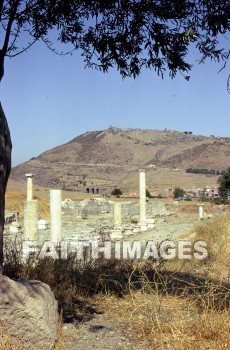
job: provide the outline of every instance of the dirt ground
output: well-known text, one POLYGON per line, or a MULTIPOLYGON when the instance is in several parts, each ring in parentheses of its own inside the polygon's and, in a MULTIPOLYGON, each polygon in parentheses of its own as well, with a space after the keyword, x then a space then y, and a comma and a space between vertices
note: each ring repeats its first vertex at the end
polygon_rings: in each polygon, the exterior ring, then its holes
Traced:
POLYGON ((82 322, 69 324, 67 323, 62 326, 62 345, 60 346, 60 350, 86 350, 84 349, 101 350, 148 350, 149 348, 138 343, 138 338, 134 339, 132 334, 129 332, 129 328, 118 319, 114 319, 109 310, 105 310, 100 314, 94 314, 92 319, 82 321, 82 322))

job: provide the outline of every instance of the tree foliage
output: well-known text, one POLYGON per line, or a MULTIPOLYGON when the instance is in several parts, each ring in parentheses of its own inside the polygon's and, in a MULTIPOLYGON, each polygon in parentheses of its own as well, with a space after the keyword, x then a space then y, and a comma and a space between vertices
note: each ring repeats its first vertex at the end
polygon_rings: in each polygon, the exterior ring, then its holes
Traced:
POLYGON ((183 197, 185 193, 185 192, 182 188, 178 187, 175 187, 173 194, 174 194, 175 198, 183 197))
POLYGON ((153 198, 153 197, 148 189, 146 189, 146 197, 149 198, 153 198))
POLYGON ((228 200, 230 197, 230 168, 228 168, 228 170, 224 172, 223 173, 218 180, 219 185, 219 193, 221 198, 225 200, 228 200))
POLYGON ((50 49, 56 52, 59 45, 55 46, 51 39, 51 31, 55 29, 58 34, 58 41, 66 45, 67 51, 80 49, 87 66, 95 67, 105 72, 111 67, 115 66, 123 77, 128 76, 135 77, 140 74, 142 68, 154 69, 162 77, 167 70, 172 78, 179 71, 189 80, 187 73, 192 67, 187 58, 188 50, 191 44, 195 45, 200 54, 200 63, 208 57, 215 60, 223 60, 225 65, 229 56, 229 50, 225 50, 219 44, 220 35, 226 34, 229 30, 230 24, 229 20, 230 6, 230 1, 214 0, 189 1, 151 0, 70 0, 66 1, 56 0, 0 0, 0 19, 1 27, 0 38, 1 48, 0 52, 1 70, 0 79, 4 73, 3 69, 5 57, 14 57, 29 48, 39 40, 43 41, 50 49))
POLYGON ((118 196, 122 195, 122 192, 120 188, 115 188, 111 193, 111 195, 118 196))

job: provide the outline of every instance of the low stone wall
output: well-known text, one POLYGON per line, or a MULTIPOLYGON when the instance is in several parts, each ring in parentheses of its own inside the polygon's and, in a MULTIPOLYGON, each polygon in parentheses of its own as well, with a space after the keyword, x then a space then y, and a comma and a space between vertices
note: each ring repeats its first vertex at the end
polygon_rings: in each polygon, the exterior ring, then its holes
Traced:
MULTIPOLYGON (((97 198, 93 199, 86 199, 78 202, 67 199, 62 202, 63 211, 70 214, 77 216, 95 215, 99 215, 105 213, 113 213, 114 202, 110 200, 109 201, 102 198, 97 198)), ((157 200, 149 200, 146 204, 147 217, 156 213, 167 212, 166 205, 163 201, 157 200)), ((132 216, 139 215, 139 203, 125 202, 121 202, 121 206, 122 216, 132 216)))

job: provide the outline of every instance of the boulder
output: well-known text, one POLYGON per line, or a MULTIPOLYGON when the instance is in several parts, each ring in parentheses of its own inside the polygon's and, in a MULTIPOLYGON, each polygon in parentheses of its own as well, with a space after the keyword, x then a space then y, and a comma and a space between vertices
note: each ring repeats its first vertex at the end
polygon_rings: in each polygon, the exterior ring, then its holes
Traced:
POLYGON ((13 342, 19 342, 23 345, 25 349, 35 350, 36 349, 43 350, 53 349, 57 336, 58 320, 57 303, 54 297, 53 293, 48 285, 42 282, 38 281, 12 280, 6 276, 0 275, 0 327, 4 333, 4 329, 11 338, 13 342))

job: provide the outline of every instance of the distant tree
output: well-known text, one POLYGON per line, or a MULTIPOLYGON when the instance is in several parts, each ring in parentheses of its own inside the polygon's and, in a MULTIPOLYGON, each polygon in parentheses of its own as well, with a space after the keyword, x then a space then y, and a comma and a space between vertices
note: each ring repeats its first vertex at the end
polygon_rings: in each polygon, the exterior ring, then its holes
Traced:
POLYGON ((174 194, 175 198, 183 197, 185 193, 185 192, 182 188, 178 187, 175 187, 173 194, 174 194))
MULTIPOLYGON (((39 41, 42 41, 49 49, 58 54, 66 54, 58 51, 60 44, 64 44, 71 53, 75 50, 79 49, 85 59, 86 66, 96 68, 106 73, 110 68, 116 67, 122 77, 131 76, 135 78, 139 75, 142 69, 152 69, 162 78, 167 71, 173 79, 179 71, 188 81, 190 77, 187 73, 192 67, 188 58, 189 46, 196 47, 200 55, 199 63, 203 63, 208 58, 218 61, 222 60, 224 66, 230 56, 230 51, 220 47, 221 37, 229 31, 230 25, 229 17, 230 9, 230 0, 203 0, 199 1, 193 0, 174 1, 144 0, 65 0, 0 0, 0 82, 4 75, 5 59, 17 57, 39 41), (56 32, 59 45, 55 45, 53 38, 56 32)), ((3 261, 3 235, 4 223, 5 191, 11 168, 11 139, 7 121, 0 103, 0 248, 0 265, 3 261)))
POLYGON ((150 190, 146 189, 146 197, 150 198, 154 198, 153 197, 149 191, 150 190))
POLYGON ((220 177, 219 176, 218 182, 220 186, 219 187, 219 191, 220 197, 224 200, 228 200, 230 197, 230 168, 228 168, 228 170, 224 172, 223 173, 220 177))
POLYGON ((121 192, 120 188, 115 188, 111 193, 111 195, 118 196, 122 195, 122 190, 121 192))

